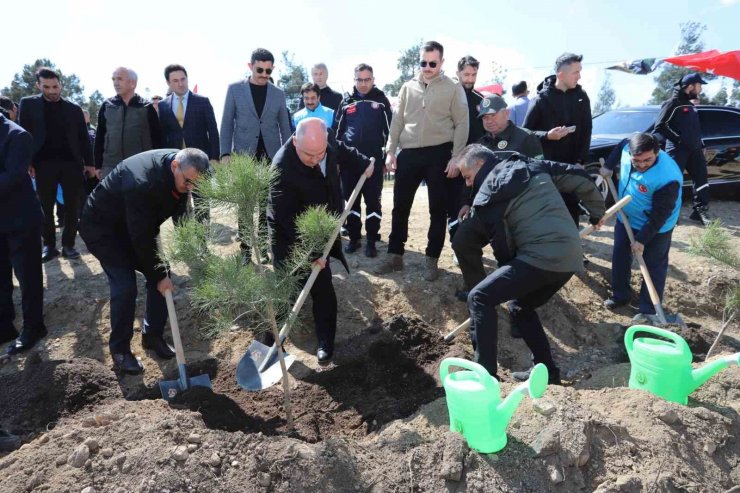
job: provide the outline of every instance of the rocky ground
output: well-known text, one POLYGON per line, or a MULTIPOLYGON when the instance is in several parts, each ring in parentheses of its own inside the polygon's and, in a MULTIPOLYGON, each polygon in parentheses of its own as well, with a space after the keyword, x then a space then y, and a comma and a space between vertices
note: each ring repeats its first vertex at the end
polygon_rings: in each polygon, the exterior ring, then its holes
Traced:
MULTIPOLYGON (((250 331, 238 328, 211 340, 200 336, 201 321, 188 308, 188 271, 175 267, 176 299, 190 374, 209 373, 215 392, 191 389, 170 405, 159 397, 158 380, 177 378, 175 362, 160 362, 141 349, 138 333, 133 344, 147 371, 140 377, 124 377, 113 372, 108 349, 108 285, 97 261, 85 251, 81 261, 55 260, 45 265, 47 339, 27 357, 15 359, 0 368, 0 423, 23 438, 23 447, 0 458, 0 491, 98 492, 255 491, 604 491, 732 491, 740 482, 740 368, 725 369, 691 395, 688 406, 670 403, 643 392, 626 389, 629 368, 622 338, 635 309, 627 306, 616 313, 605 311, 600 303, 609 293, 610 226, 583 242, 592 263, 539 312, 566 380, 564 387, 551 386, 540 400, 524 399, 510 422, 508 447, 494 455, 470 451, 461 436, 450 432, 445 397, 439 381, 439 363, 448 356, 471 357, 471 347, 466 333, 447 345, 440 337, 467 318, 465 305, 455 300, 453 291, 463 281, 446 246, 440 264, 444 271, 437 282, 427 283, 421 277, 427 221, 425 188, 421 188, 414 208, 405 271, 380 278, 371 269, 382 260, 349 255, 351 275, 334 266, 334 281, 339 297, 339 326, 335 361, 325 368, 316 365, 309 307, 304 307, 300 323, 285 348, 298 358, 290 371, 295 429, 286 429, 281 385, 258 393, 246 393, 235 384, 235 367, 252 339, 250 331)), ((682 222, 675 232, 665 303, 667 312, 680 312, 690 327, 680 332, 691 345, 698 366, 721 325, 722 293, 739 274, 709 259, 691 256, 687 251, 691 236, 701 233, 683 209, 682 222)), ((502 393, 507 396, 515 386, 509 373, 528 367, 529 357, 522 340, 510 338, 508 319, 499 318, 502 393)), ((712 205, 733 236, 733 248, 740 250, 740 207, 730 202, 712 205)), ((217 250, 235 249, 233 222, 216 213, 217 250)), ((738 324, 731 325, 715 356, 739 352, 738 324)), ((383 234, 390 230, 391 189, 385 188, 383 234)))

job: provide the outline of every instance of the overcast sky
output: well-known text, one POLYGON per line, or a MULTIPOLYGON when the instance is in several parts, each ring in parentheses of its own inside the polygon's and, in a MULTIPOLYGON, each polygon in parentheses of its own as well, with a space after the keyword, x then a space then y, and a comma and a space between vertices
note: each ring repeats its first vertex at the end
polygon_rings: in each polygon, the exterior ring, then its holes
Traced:
MULTIPOLYGON (((363 62, 373 65, 378 87, 397 78, 396 63, 400 52, 421 39, 435 39, 445 46, 446 73, 453 76, 457 59, 470 53, 481 61, 479 85, 490 77, 493 60, 508 68, 506 87, 524 78, 532 88, 551 72, 554 59, 565 50, 584 54, 583 87, 594 101, 603 80, 606 66, 622 60, 672 55, 679 41, 679 23, 692 19, 706 24, 705 49, 738 50, 739 0, 669 1, 481 1, 456 0, 416 2, 387 1, 361 2, 330 0, 307 2, 298 0, 247 2, 209 0, 169 2, 134 0, 114 2, 103 0, 40 0, 3 6, 4 38, 0 68, 0 88, 9 85, 14 74, 38 58, 50 58, 64 73, 77 73, 88 95, 96 88, 107 97, 114 95, 110 78, 115 66, 129 66, 139 73, 138 93, 146 96, 167 91, 162 69, 169 63, 182 63, 188 70, 191 88, 197 83, 200 94, 210 97, 219 121, 227 85, 245 76, 250 52, 258 46, 271 50, 279 63, 281 51, 293 52, 296 61, 307 66, 324 61, 329 67, 329 85, 340 92, 351 90, 354 65, 363 62)), ((620 105, 643 105, 649 98, 654 84, 652 76, 638 76, 610 71, 620 105)), ((722 78, 705 90, 711 95, 719 89, 722 78)))

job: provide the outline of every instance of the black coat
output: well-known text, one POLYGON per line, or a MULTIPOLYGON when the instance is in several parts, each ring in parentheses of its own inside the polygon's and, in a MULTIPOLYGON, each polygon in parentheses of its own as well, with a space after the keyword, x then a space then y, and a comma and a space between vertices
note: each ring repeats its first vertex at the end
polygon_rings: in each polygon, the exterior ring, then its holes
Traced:
MULTIPOLYGON (((274 263, 278 266, 288 258, 292 246, 298 239, 294 220, 310 206, 323 205, 332 213, 339 214, 342 198, 338 170, 338 165, 352 167, 353 171, 364 170, 370 163, 369 158, 361 154, 355 149, 346 145, 330 136, 326 159, 326 177, 321 173, 319 166, 309 168, 300 160, 292 139, 288 140, 276 154, 273 160, 273 166, 279 170, 279 177, 270 194, 271 211, 268 217, 272 236, 274 263)), ((338 237, 330 255, 342 262, 347 270, 349 270, 341 249, 341 242, 338 237)))
POLYGON ((693 151, 703 147, 701 127, 697 110, 690 100, 689 96, 679 87, 674 87, 672 98, 663 103, 659 115, 656 120, 654 132, 667 141, 665 149, 680 148, 693 151))
MULTIPOLYGON (((85 166, 94 166, 92 148, 82 109, 76 104, 62 98, 60 102, 63 106, 64 116, 66 123, 67 140, 75 162, 85 166)), ((46 127, 44 113, 44 98, 40 95, 26 97, 21 100, 19 107, 19 114, 18 119, 19 125, 33 135, 33 153, 34 157, 41 149, 46 139, 46 127)))
POLYGON ((177 193, 171 165, 177 151, 172 149, 145 151, 122 161, 90 194, 83 210, 79 231, 89 250, 103 264, 136 269, 143 273, 149 282, 157 282, 167 276, 167 270, 161 263, 158 252, 158 239, 160 225, 171 216, 176 209, 184 206, 188 194, 177 193))
POLYGON ((530 103, 526 117, 522 126, 532 131, 540 138, 544 152, 545 159, 572 164, 585 164, 588 159, 592 129, 592 119, 589 97, 579 84, 573 89, 562 91, 555 87, 555 75, 546 78, 538 87, 538 94, 530 103), (559 126, 576 126, 576 131, 557 141, 548 140, 546 136, 548 131, 559 126))
POLYGON ((173 105, 177 105, 177 98, 174 93, 167 97, 159 103, 159 109, 158 114, 163 143, 165 148, 181 148, 184 140, 186 146, 200 149, 208 155, 210 160, 219 160, 219 135, 213 109, 208 98, 190 91, 187 100, 187 106, 184 116, 184 126, 180 127, 173 110, 173 105))
POLYGON ((19 126, 0 114, 0 233, 8 233, 16 231, 23 231, 39 226, 43 221, 43 214, 39 200, 32 186, 32 182, 28 172, 32 157, 33 137, 19 126))

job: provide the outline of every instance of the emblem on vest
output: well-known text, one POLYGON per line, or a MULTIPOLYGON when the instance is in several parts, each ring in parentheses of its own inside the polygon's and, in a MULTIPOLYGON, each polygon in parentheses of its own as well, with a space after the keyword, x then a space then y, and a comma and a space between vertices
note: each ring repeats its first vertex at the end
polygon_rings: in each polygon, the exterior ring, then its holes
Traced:
POLYGON ((638 186, 638 190, 642 193, 646 193, 648 192, 648 188, 643 184, 641 184, 638 186))
POLYGON ((505 149, 508 145, 508 142, 504 140, 498 142, 497 147, 501 150, 505 149))
POLYGON ((373 102, 371 105, 372 109, 377 109, 379 108, 379 104, 377 102, 373 102))

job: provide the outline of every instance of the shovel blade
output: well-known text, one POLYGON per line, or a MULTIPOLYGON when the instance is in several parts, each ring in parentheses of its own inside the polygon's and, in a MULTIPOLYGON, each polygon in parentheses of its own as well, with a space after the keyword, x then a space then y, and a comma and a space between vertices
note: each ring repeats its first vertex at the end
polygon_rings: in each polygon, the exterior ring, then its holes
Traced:
POLYGON ((159 385, 161 394, 164 400, 169 402, 173 400, 181 393, 192 387, 198 386, 199 387, 204 387, 212 390, 212 384, 209 375, 205 374, 188 378, 186 387, 182 385, 180 380, 174 380, 160 381, 159 385))
MULTIPOLYGON (((282 379, 282 373, 277 352, 275 352, 263 371, 258 371, 271 348, 257 341, 253 341, 240 361, 237 367, 236 376, 238 385, 245 390, 250 391, 256 391, 263 390, 270 387, 278 382, 282 379)), ((287 369, 295 362, 295 357, 284 352, 284 357, 287 369)))
POLYGON ((654 314, 646 314, 645 316, 647 320, 651 325, 660 327, 666 325, 676 325, 686 329, 687 326, 685 322, 679 314, 665 314, 666 324, 663 324, 658 316, 654 314))

